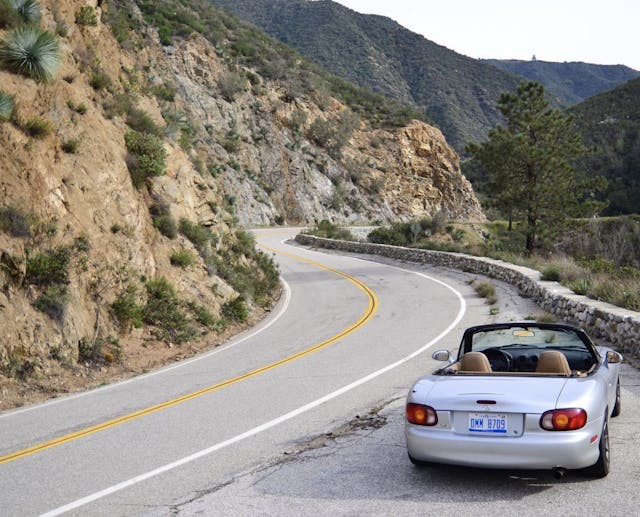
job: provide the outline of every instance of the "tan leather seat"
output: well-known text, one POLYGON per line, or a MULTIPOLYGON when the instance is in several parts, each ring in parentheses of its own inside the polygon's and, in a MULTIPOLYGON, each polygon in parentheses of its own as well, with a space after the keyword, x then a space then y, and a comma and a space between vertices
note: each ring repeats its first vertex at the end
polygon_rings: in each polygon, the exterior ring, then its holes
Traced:
POLYGON ((567 376, 571 376, 571 370, 565 356, 559 351, 546 351, 540 354, 536 368, 536 373, 547 373, 567 376))
POLYGON ((463 355, 461 359, 461 365, 459 371, 463 373, 467 372, 488 373, 492 372, 492 370, 488 359, 486 355, 480 352, 468 352, 463 355))

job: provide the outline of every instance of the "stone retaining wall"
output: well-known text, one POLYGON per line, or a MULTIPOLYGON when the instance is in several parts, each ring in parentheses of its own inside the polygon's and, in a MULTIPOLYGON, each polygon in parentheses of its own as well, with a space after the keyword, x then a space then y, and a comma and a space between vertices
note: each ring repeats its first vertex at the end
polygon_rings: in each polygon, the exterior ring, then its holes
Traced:
POLYGON ((511 284, 517 287, 522 296, 533 298, 541 308, 563 320, 581 327, 595 337, 603 338, 625 352, 640 358, 640 313, 619 308, 610 304, 593 300, 584 296, 577 295, 557 282, 541 281, 539 271, 497 260, 460 254, 369 243, 341 241, 300 234, 295 239, 301 244, 358 253, 378 255, 396 259, 458 269, 471 273, 488 276, 511 284))

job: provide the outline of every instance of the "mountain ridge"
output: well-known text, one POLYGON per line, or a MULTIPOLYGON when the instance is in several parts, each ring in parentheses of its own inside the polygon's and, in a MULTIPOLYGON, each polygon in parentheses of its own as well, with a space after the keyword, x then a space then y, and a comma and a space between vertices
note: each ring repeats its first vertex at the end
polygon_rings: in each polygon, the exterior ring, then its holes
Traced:
POLYGON ((640 76, 609 91, 594 96, 567 110, 574 118, 576 126, 583 136, 584 141, 594 150, 580 163, 590 173, 604 176, 609 182, 606 196, 610 203, 604 213, 608 215, 613 215, 637 213, 640 206, 640 76))
MULTIPOLYGON (((385 16, 363 14, 330 0, 315 1, 299 0, 210 0, 266 31, 339 76, 405 103, 409 102, 416 106, 438 125, 454 148, 462 153, 467 142, 484 140, 489 129, 502 121, 496 106, 501 93, 515 90, 519 82, 536 78, 516 73, 504 62, 497 60, 482 61, 467 57, 411 31, 385 16)), ((615 68, 604 68, 600 65, 569 66, 569 73, 562 63, 547 66, 551 71, 538 74, 554 107, 578 103, 588 95, 616 86, 635 71, 623 70, 615 80, 607 81, 605 75, 615 73, 615 68), (596 89, 585 90, 584 84, 602 75, 596 89), (568 76, 577 86, 562 84, 568 76)))
POLYGON ((468 141, 481 139, 501 118, 495 104, 503 91, 514 90, 521 78, 457 53, 406 29, 391 19, 376 15, 364 15, 331 1, 308 2, 300 0, 212 0, 217 4, 256 25, 331 71, 361 86, 365 86, 391 97, 417 106, 438 125, 453 146, 460 151, 468 141), (319 31, 317 27, 330 27, 330 34, 319 31))
POLYGON ((484 62, 540 83, 544 85, 547 91, 557 97, 564 106, 570 107, 604 91, 610 90, 630 80, 640 76, 640 72, 624 65, 603 65, 580 62, 552 62, 536 60, 511 60, 483 59, 484 62))

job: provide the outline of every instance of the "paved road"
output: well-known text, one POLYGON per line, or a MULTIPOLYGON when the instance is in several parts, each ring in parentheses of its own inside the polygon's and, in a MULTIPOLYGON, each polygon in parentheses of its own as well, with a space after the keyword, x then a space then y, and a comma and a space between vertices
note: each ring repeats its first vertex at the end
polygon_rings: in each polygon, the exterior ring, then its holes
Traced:
MULTIPOLYGON (((262 465, 237 477, 227 485, 173 508, 173 514, 182 517, 201 515, 294 517, 302 515, 386 517, 392 515, 457 517, 465 515, 488 516, 625 516, 637 515, 640 504, 640 455, 638 444, 640 377, 637 371, 623 366, 624 414, 611 420, 612 471, 606 479, 592 480, 571 472, 558 482, 549 472, 513 471, 497 471, 444 466, 422 469, 412 466, 406 458, 403 434, 404 392, 398 392, 382 410, 336 430, 332 437, 324 436, 289 450, 270 465, 262 465)), ((169 513, 154 512, 150 515, 165 515, 169 513)))
POLYGON ((230 481, 236 474, 281 454, 282 446, 326 430, 379 402, 420 371, 415 360, 398 363, 440 337, 453 346, 461 328, 469 323, 469 306, 482 305, 465 283, 453 289, 436 279, 386 265, 339 256, 322 254, 281 244, 290 235, 265 231, 259 240, 276 251, 287 288, 285 298, 256 332, 194 360, 113 386, 0 415, 0 515, 72 514, 81 515, 132 515, 156 508, 165 509, 180 501, 230 481))
MULTIPOLYGON (((545 494, 536 481, 510 481, 510 474, 462 473, 448 469, 441 472, 415 472, 406 461, 400 434, 401 399, 414 378, 432 367, 428 352, 433 348, 455 348, 463 327, 492 319, 485 303, 475 295, 466 275, 403 264, 365 261, 357 258, 317 252, 281 243, 291 234, 265 230, 258 240, 276 252, 286 287, 282 302, 257 329, 204 356, 124 383, 0 415, 0 515, 169 515, 177 513, 211 515, 335 515, 388 514, 397 510, 429 515, 432 508, 442 513, 451 500, 490 503, 480 511, 505 511, 517 492, 545 494), (356 415, 363 415, 384 402, 383 419, 373 416, 345 426, 356 415), (467 497, 456 482, 461 478, 474 495, 467 497), (318 449, 330 431, 337 437, 318 449), (323 461, 324 456, 338 458, 331 466, 323 461)), ((530 303, 515 298, 509 289, 500 286, 501 319, 521 319, 536 312, 530 303)), ((627 440, 635 439, 637 399, 625 389, 625 414, 618 421, 627 426, 627 440)), ((609 499, 620 499, 638 479, 637 471, 625 473, 626 487, 604 493, 609 499)), ((633 446, 625 441, 621 455, 633 459, 633 446)), ((542 512, 556 509, 552 500, 543 498, 542 512)), ((611 426, 615 446, 616 428, 611 426)))

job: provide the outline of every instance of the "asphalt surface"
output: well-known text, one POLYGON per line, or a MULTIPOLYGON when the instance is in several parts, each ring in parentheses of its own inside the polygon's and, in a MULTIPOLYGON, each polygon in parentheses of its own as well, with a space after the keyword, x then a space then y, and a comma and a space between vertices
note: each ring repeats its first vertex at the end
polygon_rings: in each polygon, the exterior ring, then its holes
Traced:
POLYGON ((501 311, 494 316, 468 283, 473 277, 459 272, 317 252, 281 243, 294 232, 264 231, 258 240, 276 251, 285 285, 285 295, 270 317, 257 328, 208 354, 127 382, 0 415, 0 515, 339 515, 384 515, 406 511, 418 515, 469 513, 493 515, 498 511, 514 511, 513 502, 532 504, 538 514, 579 515, 590 507, 602 515, 606 500, 617 508, 637 508, 638 463, 633 444, 637 437, 637 380, 626 372, 623 381, 623 415, 611 425, 614 471, 606 480, 590 481, 571 476, 557 483, 548 472, 538 475, 447 468, 423 471, 408 464, 401 431, 403 397, 415 378, 436 366, 429 356, 434 349, 456 348, 463 328, 475 323, 528 318, 539 311, 527 300, 519 299, 508 286, 497 283, 501 311), (566 495, 574 506, 558 506, 557 493, 566 495))
POLYGON ((574 472, 568 472, 562 480, 556 480, 549 471, 506 471, 443 466, 416 469, 407 459, 403 433, 404 391, 399 391, 383 409, 355 420, 350 425, 335 430, 335 436, 323 436, 292 449, 270 465, 262 465, 233 479, 229 484, 173 507, 173 513, 182 517, 202 515, 251 516, 363 516, 413 515, 418 516, 485 516, 508 515, 531 516, 624 516, 637 515, 640 502, 640 454, 637 447, 640 404, 638 398, 640 379, 637 371, 627 366, 623 375, 624 413, 611 420, 612 471, 605 479, 593 480, 574 472))

